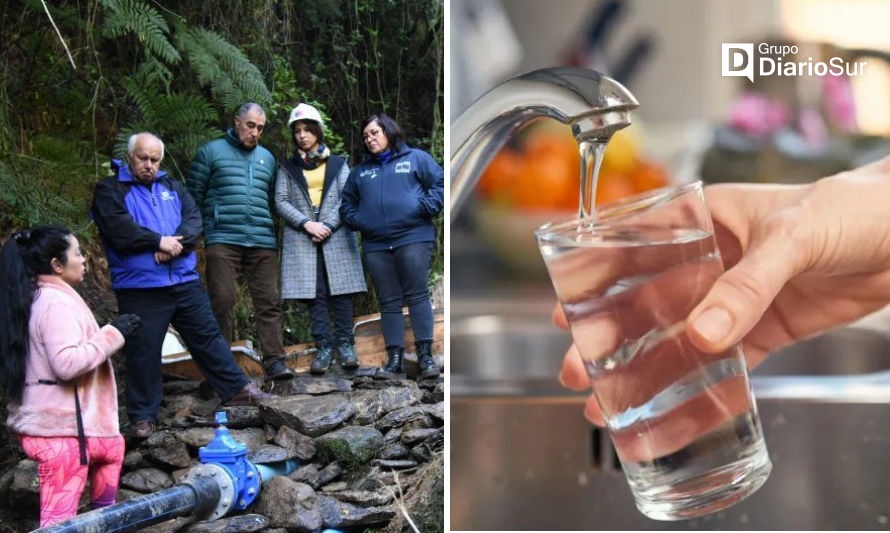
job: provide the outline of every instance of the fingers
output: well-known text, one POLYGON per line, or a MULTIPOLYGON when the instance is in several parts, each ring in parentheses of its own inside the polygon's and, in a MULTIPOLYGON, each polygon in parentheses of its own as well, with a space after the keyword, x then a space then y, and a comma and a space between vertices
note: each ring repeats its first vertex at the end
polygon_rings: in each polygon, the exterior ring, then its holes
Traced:
POLYGON ((802 251, 807 247, 799 243, 807 238, 801 235, 808 227, 790 213, 780 213, 756 230, 746 252, 736 265, 720 276, 700 304, 690 313, 687 330, 693 343, 702 350, 712 353, 725 350, 742 339, 759 321, 776 296, 788 281, 802 270, 804 261, 802 251))

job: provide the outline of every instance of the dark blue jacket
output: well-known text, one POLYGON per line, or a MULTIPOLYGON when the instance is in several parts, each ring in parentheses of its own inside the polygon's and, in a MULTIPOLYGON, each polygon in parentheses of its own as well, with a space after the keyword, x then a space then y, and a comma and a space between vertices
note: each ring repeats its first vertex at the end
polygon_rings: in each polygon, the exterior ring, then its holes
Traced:
POLYGON ((418 242, 435 241, 436 237, 433 219, 444 207, 444 170, 427 152, 404 145, 401 151, 394 153, 384 164, 374 157, 370 157, 352 169, 341 195, 340 217, 344 223, 356 230, 361 231, 363 252, 391 249, 418 242))
POLYGON ((119 160, 112 160, 112 167, 117 175, 99 181, 95 186, 90 216, 97 226, 106 251, 113 289, 156 288, 167 287, 199 279, 194 248, 202 229, 201 216, 191 196, 181 182, 172 179, 162 170, 150 185, 143 184, 130 174, 129 168, 119 160), (181 255, 169 262, 157 264, 153 254, 158 251, 161 236, 181 235, 184 249, 181 255))

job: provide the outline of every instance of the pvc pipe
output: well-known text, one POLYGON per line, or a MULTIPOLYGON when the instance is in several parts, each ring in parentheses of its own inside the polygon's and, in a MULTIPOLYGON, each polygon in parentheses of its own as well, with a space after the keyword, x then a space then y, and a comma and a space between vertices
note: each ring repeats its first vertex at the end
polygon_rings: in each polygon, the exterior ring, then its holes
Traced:
POLYGON ((148 526, 181 516, 193 514, 202 516, 214 507, 219 498, 220 488, 212 479, 199 478, 187 484, 182 484, 154 493, 141 496, 110 506, 97 509, 74 517, 66 521, 35 530, 35 533, 113 533, 137 531, 148 526))
POLYGON ((287 476, 296 470, 299 465, 298 459, 288 459, 288 460, 265 464, 255 464, 255 466, 260 475, 263 484, 264 484, 274 477, 283 476, 287 476))

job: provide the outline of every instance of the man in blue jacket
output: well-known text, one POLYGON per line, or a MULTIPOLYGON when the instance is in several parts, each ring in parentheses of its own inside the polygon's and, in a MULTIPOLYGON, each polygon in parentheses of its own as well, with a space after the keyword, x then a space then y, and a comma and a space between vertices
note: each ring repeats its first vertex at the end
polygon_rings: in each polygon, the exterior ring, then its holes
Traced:
POLYGON ((271 152, 258 143, 267 121, 263 108, 255 103, 245 103, 238 111, 233 125, 222 138, 213 140, 200 147, 191 163, 187 184, 203 217, 206 267, 206 281, 214 313, 225 338, 231 342, 233 337, 236 290, 242 274, 246 280, 256 314, 256 328, 263 356, 263 365, 267 379, 290 379, 294 375, 284 363, 285 353, 281 331, 281 309, 279 287, 279 265, 272 207, 277 173, 276 159, 271 152))
POLYGON ((252 383, 235 361, 229 347, 213 317, 207 295, 201 284, 196 267, 195 244, 201 232, 201 218, 192 198, 181 183, 158 170, 165 151, 162 140, 149 133, 138 133, 129 138, 126 165, 118 160, 111 161, 115 174, 96 183, 90 214, 97 226, 105 248, 119 312, 136 314, 142 318, 142 326, 128 339, 124 349, 127 363, 125 400, 132 436, 143 439, 155 432, 162 394, 162 345, 170 323, 180 333, 191 355, 211 386, 227 405, 252 404, 274 398, 252 383))

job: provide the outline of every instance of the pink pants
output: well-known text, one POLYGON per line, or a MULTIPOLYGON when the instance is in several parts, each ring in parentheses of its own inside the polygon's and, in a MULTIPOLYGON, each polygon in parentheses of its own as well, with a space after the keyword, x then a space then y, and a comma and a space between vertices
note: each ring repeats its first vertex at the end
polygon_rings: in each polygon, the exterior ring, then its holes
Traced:
POLYGON ((123 436, 109 437, 86 437, 86 444, 88 465, 81 465, 78 441, 77 437, 52 437, 20 436, 20 441, 27 457, 37 462, 40 491, 40 528, 75 517, 88 475, 91 483, 91 508, 104 507, 115 503, 125 451, 125 442, 123 436))

